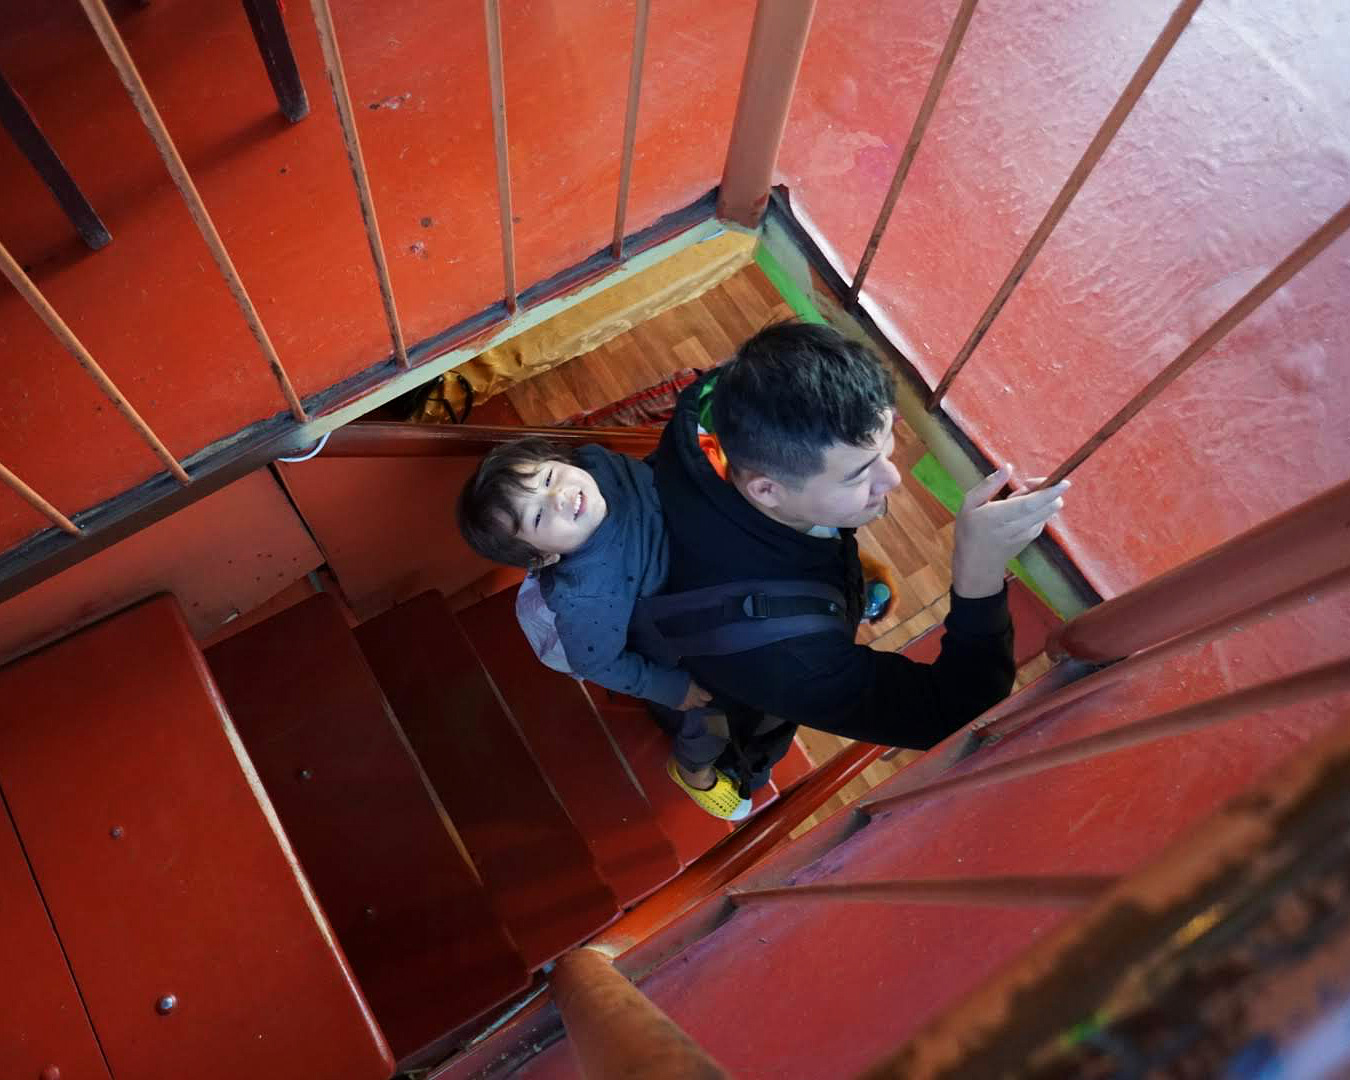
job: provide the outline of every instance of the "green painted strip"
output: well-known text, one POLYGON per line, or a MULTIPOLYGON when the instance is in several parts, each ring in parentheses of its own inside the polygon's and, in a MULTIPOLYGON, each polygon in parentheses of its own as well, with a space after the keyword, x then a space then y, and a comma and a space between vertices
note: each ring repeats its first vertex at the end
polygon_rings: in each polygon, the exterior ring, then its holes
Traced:
POLYGON ((823 324, 827 322, 816 309, 807 295, 761 242, 756 246, 755 261, 797 316, 805 323, 823 324))
MULTIPOLYGON (((942 466, 932 453, 928 453, 913 466, 911 472, 947 510, 954 514, 958 513, 965 495, 959 485, 942 466)), ((1025 568, 1019 559, 1013 559, 1008 568, 1051 609, 1060 614, 1045 592, 1025 568)))
POLYGON ((958 484, 942 466, 931 452, 924 455, 913 467, 911 472, 938 500, 947 509, 954 515, 959 511, 965 494, 958 484))
MULTIPOLYGON (((756 246, 755 261, 796 314, 805 323, 828 324, 808 297, 762 242, 756 246)), ((958 513, 964 497, 964 491, 943 467, 932 453, 927 453, 912 469, 913 475, 953 514, 958 513)), ((1008 566, 1011 571, 1053 610, 1062 615, 1019 560, 1014 559, 1008 566)))

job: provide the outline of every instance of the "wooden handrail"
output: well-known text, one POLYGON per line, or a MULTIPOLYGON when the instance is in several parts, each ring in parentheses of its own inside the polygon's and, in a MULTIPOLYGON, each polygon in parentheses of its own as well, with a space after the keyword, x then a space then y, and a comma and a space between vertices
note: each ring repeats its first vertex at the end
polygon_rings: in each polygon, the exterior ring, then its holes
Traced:
POLYGON ((641 1077, 645 1080, 726 1080, 730 1075, 600 953, 584 946, 560 957, 551 978, 554 996, 583 1076, 593 1078, 641 1077))
POLYGON ((1246 611, 1350 566, 1350 484, 1349 480, 1262 523, 1183 564, 1097 606, 1055 630, 1046 648, 1052 657, 1065 655, 1096 662, 1117 659, 1246 611))
POLYGON ((497 446, 528 436, 542 436, 568 448, 592 444, 633 456, 644 456, 656 449, 662 429, 624 427, 618 428, 570 428, 469 425, 434 425, 391 422, 358 422, 334 430, 319 457, 373 457, 482 456, 497 446))
POLYGON ((1030 875, 977 878, 911 879, 819 883, 747 890, 731 890, 728 896, 738 907, 771 902, 888 903, 904 905, 971 906, 1003 908, 1024 906, 1061 908, 1079 906, 1095 900, 1117 882, 1117 877, 1105 875, 1030 875))

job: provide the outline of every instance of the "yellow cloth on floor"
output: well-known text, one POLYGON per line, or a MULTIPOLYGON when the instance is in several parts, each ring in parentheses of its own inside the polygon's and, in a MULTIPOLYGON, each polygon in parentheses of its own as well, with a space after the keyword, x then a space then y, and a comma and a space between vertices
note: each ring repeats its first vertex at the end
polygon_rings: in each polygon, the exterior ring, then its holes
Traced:
POLYGON ((465 392, 457 376, 463 376, 473 388, 475 400, 481 402, 524 380, 592 350, 665 311, 693 299, 716 286, 753 261, 756 236, 730 230, 685 249, 465 362, 441 377, 412 420, 428 423, 452 422, 448 407, 462 416, 465 392))

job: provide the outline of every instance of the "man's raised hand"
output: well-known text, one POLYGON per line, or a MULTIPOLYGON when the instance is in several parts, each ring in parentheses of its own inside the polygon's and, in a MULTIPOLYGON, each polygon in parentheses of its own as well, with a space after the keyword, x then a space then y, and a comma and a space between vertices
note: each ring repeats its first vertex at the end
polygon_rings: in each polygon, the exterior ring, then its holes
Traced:
POLYGON ((1041 533, 1048 522, 1063 508, 1063 496, 1070 486, 1068 479, 1043 491, 1030 491, 1041 479, 1036 478, 1016 486, 1013 494, 1003 500, 991 501, 1011 478, 1012 469, 1005 465, 975 486, 966 494, 955 524, 953 563, 953 589, 957 595, 970 599, 994 595, 1001 591, 1006 564, 1041 533))

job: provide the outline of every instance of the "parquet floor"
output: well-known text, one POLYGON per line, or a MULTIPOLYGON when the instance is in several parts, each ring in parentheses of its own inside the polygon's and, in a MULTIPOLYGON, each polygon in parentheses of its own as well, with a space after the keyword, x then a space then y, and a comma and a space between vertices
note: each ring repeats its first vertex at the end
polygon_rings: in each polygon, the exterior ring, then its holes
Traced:
MULTIPOLYGON (((475 423, 519 423, 546 426, 580 412, 602 407, 686 367, 706 369, 727 360, 740 342, 770 323, 790 318, 793 313, 760 268, 752 263, 717 287, 638 326, 598 348, 513 387, 474 408, 475 423)), ((897 651, 946 618, 953 536, 953 516, 910 473, 927 449, 903 422, 897 422, 894 458, 905 482, 890 496, 887 516, 860 531, 859 542, 866 553, 890 566, 899 589, 886 620, 860 630, 859 639, 879 648, 897 651)), ((875 763, 798 829, 798 834, 896 772, 916 755, 904 751, 891 760, 875 763)), ((850 741, 803 727, 799 737, 813 761, 822 763, 850 741)), ((1019 686, 1048 667, 1040 657, 1019 672, 1019 686)))

